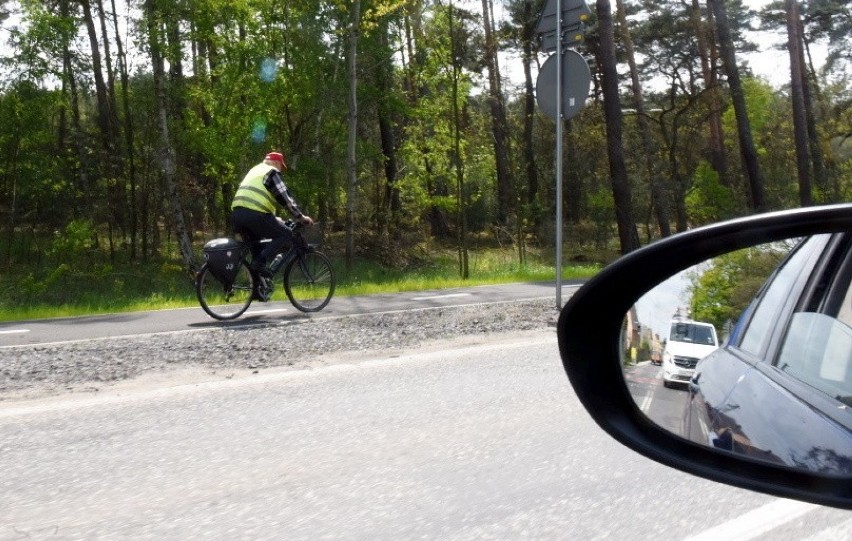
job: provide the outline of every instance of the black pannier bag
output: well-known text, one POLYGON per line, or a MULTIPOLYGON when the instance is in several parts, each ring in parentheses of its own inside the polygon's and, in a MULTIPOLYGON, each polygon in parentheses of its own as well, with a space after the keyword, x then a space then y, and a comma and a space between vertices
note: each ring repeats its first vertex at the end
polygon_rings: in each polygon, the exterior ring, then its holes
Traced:
POLYGON ((210 271, 216 279, 223 283, 226 288, 232 285, 239 271, 243 248, 241 244, 235 240, 230 238, 217 238, 206 243, 203 249, 204 257, 210 271))

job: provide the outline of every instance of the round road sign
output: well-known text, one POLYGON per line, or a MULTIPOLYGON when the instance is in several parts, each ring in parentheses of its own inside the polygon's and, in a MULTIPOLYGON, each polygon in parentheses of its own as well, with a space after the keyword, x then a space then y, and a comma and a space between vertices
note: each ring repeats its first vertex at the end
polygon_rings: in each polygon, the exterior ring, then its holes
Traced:
MULTIPOLYGON (((587 62, 582 55, 572 49, 568 49, 563 52, 561 69, 562 73, 562 119, 569 119, 576 115, 584 105, 589 93, 591 82, 591 73, 587 62)), ((537 78, 536 87, 536 96, 538 104, 542 111, 552 118, 556 119, 557 99, 556 53, 554 53, 543 64, 537 78)))

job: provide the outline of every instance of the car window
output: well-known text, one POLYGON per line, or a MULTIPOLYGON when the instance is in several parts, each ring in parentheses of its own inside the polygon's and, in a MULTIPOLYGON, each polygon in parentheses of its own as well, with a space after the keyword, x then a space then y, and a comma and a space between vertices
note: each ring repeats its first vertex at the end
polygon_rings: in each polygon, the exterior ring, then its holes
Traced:
MULTIPOLYGON (((830 283, 830 287, 826 287, 824 298, 818 303, 820 310, 836 313, 823 313, 813 310, 796 313, 792 318, 776 362, 778 368, 805 383, 847 404, 852 406, 852 322, 850 304, 852 297, 852 275, 849 271, 849 265, 838 264, 827 269, 826 275, 819 282, 830 283)), ((848 262, 852 257, 852 252, 848 249, 840 251, 840 256, 848 262)))
POLYGON ((715 335, 711 326, 705 325, 701 325, 677 322, 672 324, 670 336, 673 341, 710 345, 717 345, 715 335))
POLYGON ((838 314, 838 319, 842 321, 848 325, 852 326, 852 286, 847 291, 846 295, 842 303, 840 310, 838 314))
POLYGON ((847 404, 852 406, 852 328, 835 318, 824 314, 808 312, 794 314, 777 361, 778 368, 805 383, 847 404))
POLYGON ((739 348, 754 355, 761 355, 771 334, 775 330, 779 315, 784 307, 791 298, 791 294, 802 273, 803 269, 809 268, 809 264, 817 249, 825 243, 827 236, 820 236, 810 238, 798 246, 791 254, 770 280, 759 299, 740 341, 739 348))

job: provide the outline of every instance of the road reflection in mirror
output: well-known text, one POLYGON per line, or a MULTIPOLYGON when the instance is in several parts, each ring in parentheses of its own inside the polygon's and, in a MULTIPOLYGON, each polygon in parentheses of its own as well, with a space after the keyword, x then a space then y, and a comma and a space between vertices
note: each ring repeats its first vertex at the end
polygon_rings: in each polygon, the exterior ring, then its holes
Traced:
POLYGON ((847 235, 823 235, 762 245, 722 255, 670 277, 645 294, 626 315, 622 329, 622 364, 627 385, 638 407, 657 425, 679 436, 713 448, 779 464, 831 474, 852 475, 852 264, 852 239, 847 235))

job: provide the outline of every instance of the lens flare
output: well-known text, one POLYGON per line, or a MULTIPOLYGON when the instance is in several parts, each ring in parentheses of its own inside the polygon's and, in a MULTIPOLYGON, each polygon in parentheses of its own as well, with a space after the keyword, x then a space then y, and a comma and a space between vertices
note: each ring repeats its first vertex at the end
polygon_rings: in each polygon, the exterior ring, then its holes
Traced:
POLYGON ((266 58, 261 62, 260 71, 260 77, 262 81, 267 83, 272 82, 275 78, 277 74, 278 68, 277 63, 274 59, 270 58, 266 58))
POLYGON ((267 123, 262 120, 256 120, 253 124, 251 133, 251 137, 254 142, 259 143, 264 142, 266 139, 267 123))

